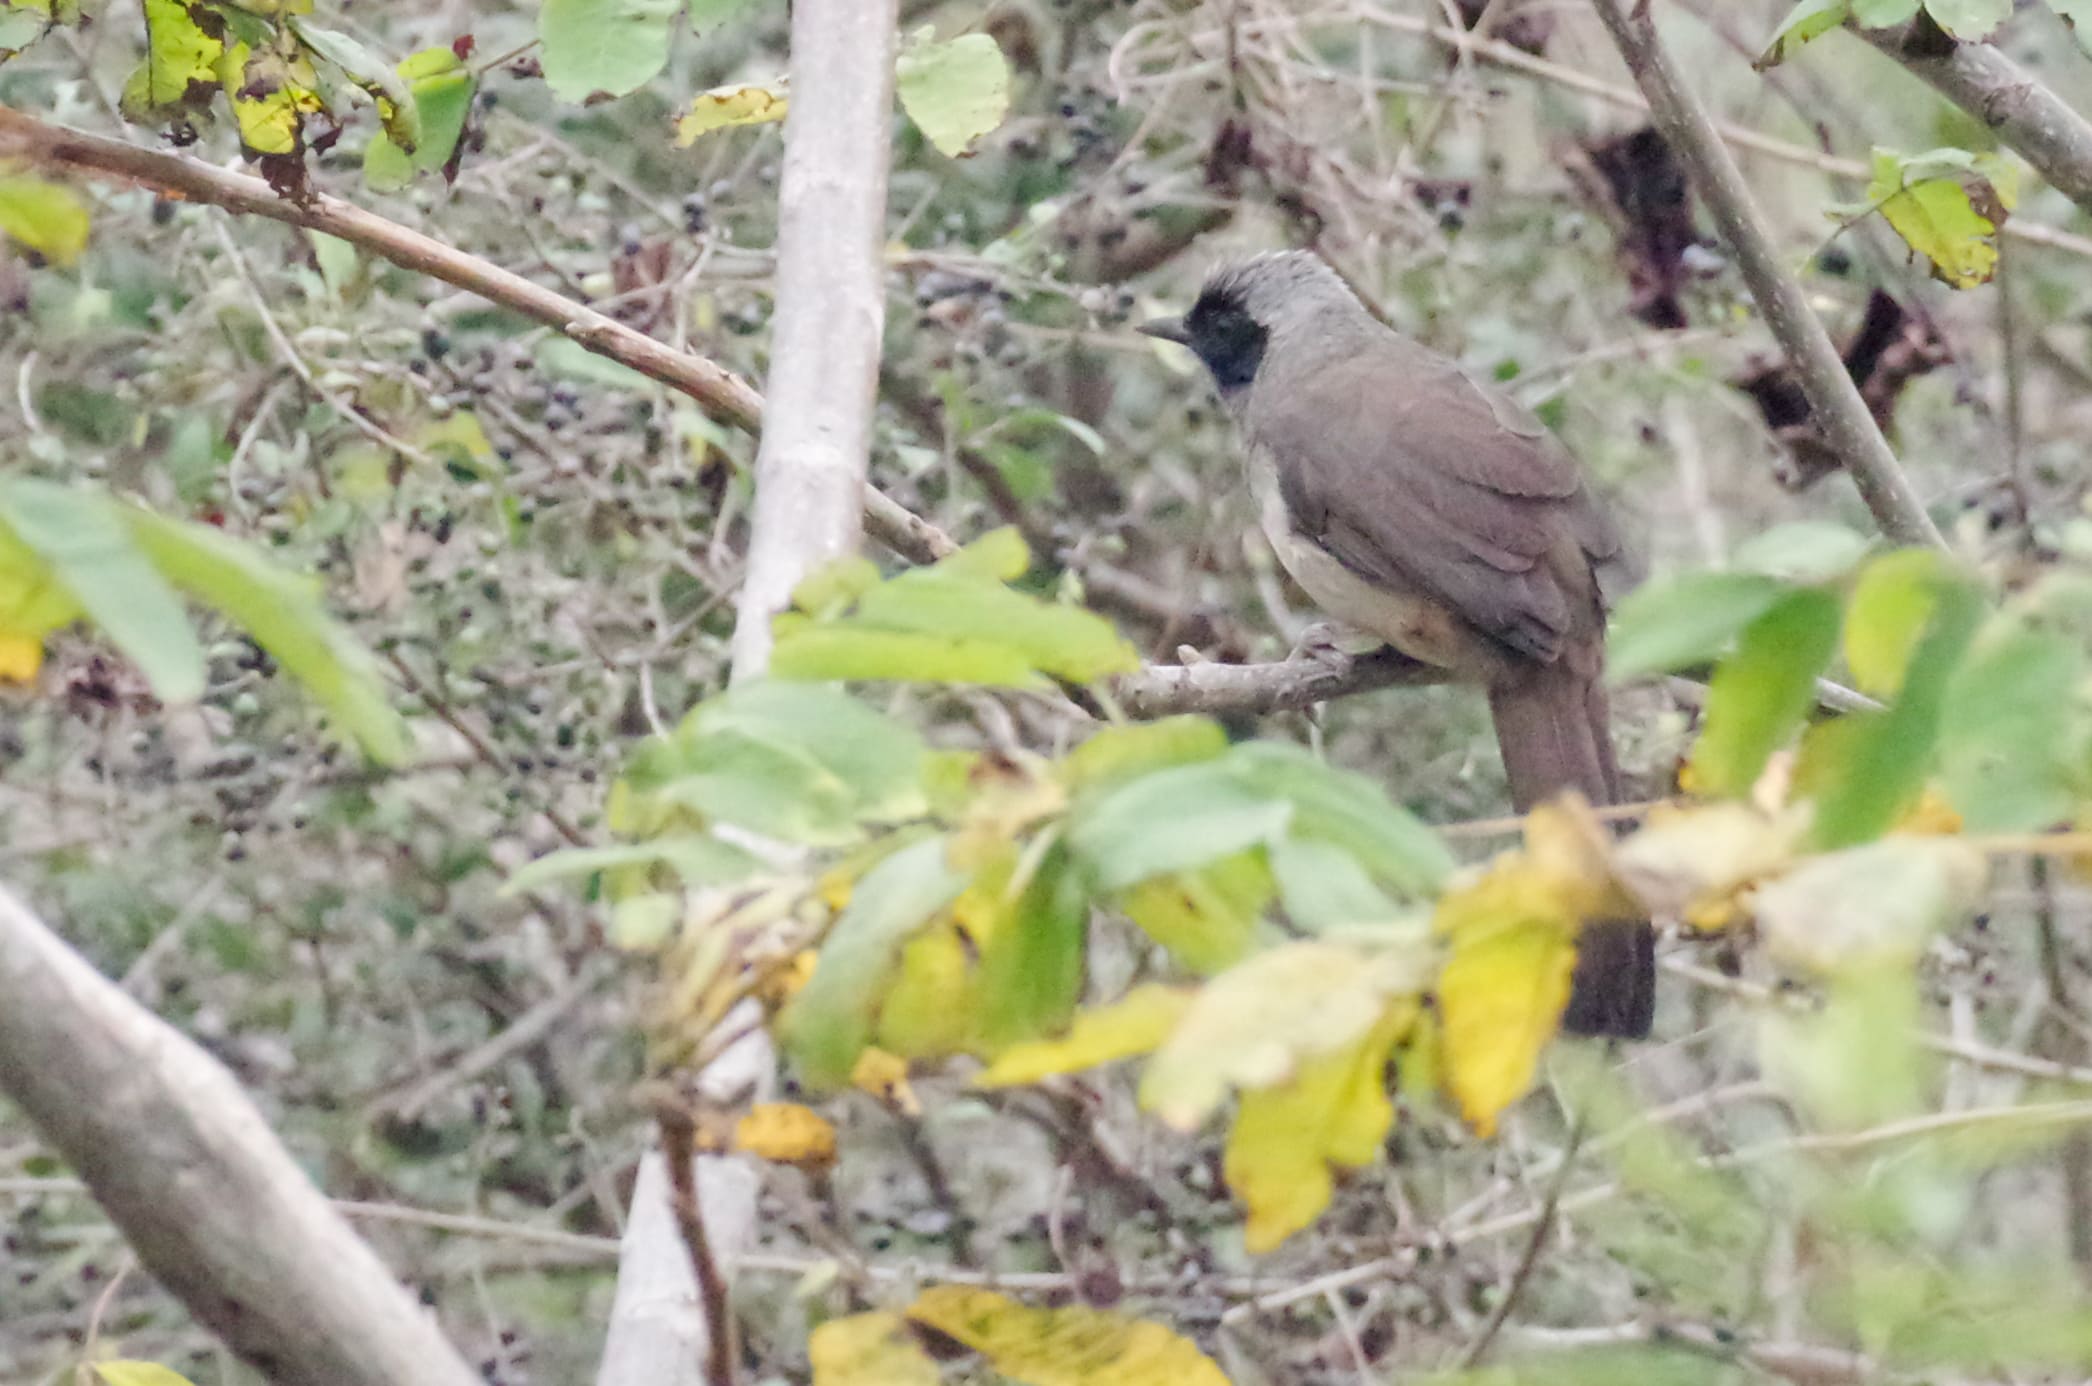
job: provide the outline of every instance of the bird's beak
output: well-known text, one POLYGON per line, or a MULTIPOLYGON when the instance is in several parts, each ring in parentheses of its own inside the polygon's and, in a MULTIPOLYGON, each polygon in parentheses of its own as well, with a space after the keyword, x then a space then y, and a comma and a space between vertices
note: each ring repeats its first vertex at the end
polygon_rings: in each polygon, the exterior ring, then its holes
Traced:
POLYGON ((1183 345, 1189 345, 1189 335, 1181 317, 1168 317, 1151 320, 1140 325, 1136 330, 1142 334, 1183 345))

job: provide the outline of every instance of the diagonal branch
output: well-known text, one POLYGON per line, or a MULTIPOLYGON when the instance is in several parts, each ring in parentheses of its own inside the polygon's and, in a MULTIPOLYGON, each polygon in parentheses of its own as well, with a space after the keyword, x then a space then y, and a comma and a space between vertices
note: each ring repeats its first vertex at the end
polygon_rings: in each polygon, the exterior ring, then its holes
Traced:
MULTIPOLYGON (((428 275, 515 312, 689 397, 714 418, 753 432, 761 428, 763 396, 745 380, 704 357, 676 349, 594 309, 491 262, 343 200, 322 193, 300 203, 281 196, 261 178, 206 164, 198 160, 68 128, 0 105, 0 156, 25 159, 37 165, 129 182, 174 199, 212 205, 335 236, 407 270, 428 275)), ((865 487, 865 523, 873 535, 910 561, 925 562, 953 551, 957 544, 930 522, 912 514, 882 492, 865 487)))
POLYGON ((1848 471, 1883 532, 1899 543, 1939 547, 1943 542, 1870 413, 1828 333, 1808 305, 1802 287, 1782 261, 1738 167, 1693 90, 1685 83, 1663 48, 1646 7, 1629 0, 1594 0, 1596 9, 1650 106, 1653 121, 1690 171, 1696 187, 1736 255, 1749 289, 1792 365, 1823 436, 1848 471))
POLYGON ((2092 212, 2092 124, 2028 71, 1990 44, 1957 42, 1924 17, 1902 30, 1858 30, 1861 37, 1995 132, 1998 139, 2024 157, 2047 182, 2087 212, 2092 212))
POLYGON ((222 1066, 96 971, 5 889, 0 889, 0 1092, 17 1104, 78 1174, 158 1281, 267 1380, 290 1386, 470 1386, 480 1380, 367 1245, 358 1239, 273 1134, 252 1101, 222 1066))

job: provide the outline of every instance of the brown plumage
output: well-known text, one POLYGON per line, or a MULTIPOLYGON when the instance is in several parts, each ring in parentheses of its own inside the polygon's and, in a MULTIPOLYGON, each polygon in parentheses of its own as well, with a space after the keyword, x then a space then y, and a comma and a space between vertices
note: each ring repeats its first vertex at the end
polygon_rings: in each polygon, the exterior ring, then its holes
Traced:
MULTIPOLYGON (((1602 676, 1607 595, 1631 578, 1620 538, 1573 457, 1536 418, 1494 387, 1380 323, 1321 260, 1301 251, 1259 256, 1215 273, 1188 316, 1142 329, 1189 346, 1206 362, 1242 435, 1263 527, 1283 565, 1329 616, 1486 687, 1514 802, 1520 810, 1572 788, 1597 805, 1618 802, 1620 792, 1602 676)), ((1641 1037, 1649 1030, 1654 988, 1653 932, 1644 920, 1587 926, 1564 1026, 1577 1033, 1641 1037)))

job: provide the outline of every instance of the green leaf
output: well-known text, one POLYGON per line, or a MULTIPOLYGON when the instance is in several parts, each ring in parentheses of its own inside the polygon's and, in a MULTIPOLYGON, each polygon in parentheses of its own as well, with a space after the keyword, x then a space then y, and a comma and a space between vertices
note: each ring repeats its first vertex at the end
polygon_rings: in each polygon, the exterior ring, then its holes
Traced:
POLYGON ((1197 868, 1243 849, 1272 841, 1293 817, 1293 807, 1244 782, 1233 764, 1223 761, 1177 767, 1143 775, 1106 794, 1070 817, 1069 846, 1091 869, 1100 890, 1116 890, 1165 873, 1197 868))
POLYGON ((700 35, 749 13, 764 8, 767 0, 689 0, 688 18, 692 29, 700 35))
POLYGON ((1829 521, 1801 521, 1779 525, 1738 544, 1732 556, 1732 566, 1746 572, 1758 573, 1792 583, 1821 583, 1844 577, 1866 556, 1871 541, 1849 527, 1829 521))
POLYGON ((190 702, 202 694, 206 675, 202 651, 181 603, 126 525, 123 511, 105 496, 30 478, 0 480, 0 522, 43 561, 95 625, 135 663, 161 699, 171 702, 190 702))
POLYGON ((881 629, 846 621, 823 623, 784 613, 774 620, 770 675, 781 680, 826 681, 875 681, 939 683, 1038 690, 1049 686, 1020 651, 998 643, 932 634, 881 629))
POLYGON ((1969 830, 1979 832, 2034 831, 2068 820, 2079 794, 2078 771, 2087 764, 2085 740, 2086 714, 2079 691, 2088 669, 2085 649, 2070 637, 2013 620, 1981 636, 1949 687, 1940 733, 1942 788, 1969 830))
POLYGON ((1851 12, 1853 21, 1862 28, 1883 28, 1907 22, 1917 14, 1922 0, 1851 0, 1851 12))
POLYGON ((1059 764, 1060 779, 1072 791, 1093 791, 1168 766, 1192 764, 1217 759, 1229 749, 1225 730, 1208 718, 1187 715, 1105 728, 1074 749, 1059 764))
POLYGON ((394 765, 408 760, 413 745, 406 725, 387 702, 383 683, 369 654, 328 617, 317 598, 315 583, 271 564, 251 548, 212 528, 169 520, 138 508, 123 511, 135 541, 151 558, 161 574, 191 596, 225 615, 272 655, 329 713, 339 730, 355 740, 373 761, 394 765))
POLYGON ((1796 777, 1796 790, 1816 800, 1811 835, 1814 845, 1828 850, 1870 841, 1888 829, 1917 796, 1932 763, 1948 688, 1982 616, 1980 593, 1966 581, 1944 581, 1926 631, 1909 660, 1897 702, 1885 712, 1860 714, 1818 727, 1804 742, 1796 777))
POLYGON ((402 75, 361 43, 347 34, 314 24, 300 16, 291 16, 286 22, 288 28, 307 49, 339 70, 346 79, 376 99, 386 102, 411 120, 414 98, 402 75))
POLYGON ((1840 623, 1840 607, 1834 595, 1818 589, 1799 589, 1787 595, 1744 631, 1737 651, 1718 665, 1709 688, 1703 730, 1690 758, 1694 790, 1707 795, 1741 797, 1748 794, 1772 753, 1787 742, 1814 705, 1814 681, 1835 651, 1840 623))
POLYGON ((634 91, 660 73, 668 59, 672 24, 683 6, 683 0, 542 0, 538 22, 542 67, 548 86, 562 99, 579 103, 599 92, 619 97, 634 91))
POLYGON ((926 806, 921 783, 923 748, 919 737, 910 729, 836 688, 766 680, 738 686, 698 707, 689 719, 699 737, 732 731, 775 744, 801 748, 826 771, 848 787, 859 812, 872 821, 893 822, 921 814, 926 806))
POLYGON ((640 389, 648 384, 647 377, 630 367, 589 350, 573 339, 563 336, 551 336, 541 340, 532 353, 536 368, 550 375, 584 384, 600 385, 618 389, 640 389))
POLYGON ((1215 974, 1239 962, 1248 953, 1273 892, 1272 874, 1261 850, 1240 851, 1195 868, 1150 877, 1128 888, 1117 901, 1130 920, 1185 967, 1198 974, 1215 974))
POLYGON ((446 168, 455 153, 470 114, 475 88, 473 72, 446 46, 419 51, 399 63, 398 74, 408 84, 415 120, 411 152, 387 128, 375 135, 365 149, 364 174, 367 185, 381 191, 404 187, 420 174, 446 168))
POLYGON ((1011 911, 983 947, 980 962, 978 1036, 990 1053, 1061 1030, 1073 1014, 1081 995, 1089 903, 1083 882, 1066 847, 1057 845, 1048 850, 1011 911))
POLYGON ((896 68, 896 94, 905 111, 935 148, 952 157, 965 157, 977 139, 996 128, 1006 116, 1009 102, 1009 66, 997 42, 987 33, 972 33, 941 43, 925 41, 929 30, 922 31, 902 49, 896 68))
POLYGON ((1800 0, 1779 25, 1762 54, 1755 60, 1754 67, 1761 71, 1786 60, 1807 42, 1843 24, 1849 13, 1849 0, 1800 0))
POLYGON ((1386 885, 1406 895, 1422 896, 1437 892, 1454 868, 1454 858, 1436 833, 1388 798, 1376 784, 1355 773, 1335 769, 1300 747, 1274 742, 1249 742, 1233 747, 1226 763, 1243 783, 1290 805, 1290 833, 1299 840, 1324 842, 1345 850, 1386 885))
POLYGON ((1853 590, 1845 632, 1845 657, 1857 686, 1866 693, 1884 699, 1893 698, 1902 685, 1906 668, 1935 608, 1946 569, 1939 553, 1929 549, 1908 549, 1884 555, 1867 564, 1853 590))
POLYGON ((1298 928, 1311 933, 1389 925, 1403 913, 1375 883, 1352 854, 1325 841, 1301 840, 1288 835, 1269 847, 1268 858, 1286 912, 1298 928))
POLYGON ((1637 588, 1622 601, 1612 616, 1608 653, 1608 678, 1615 683, 1705 663, 1721 652, 1749 625, 1773 606, 1787 590, 1786 584, 1763 574, 1719 571, 1688 574, 1637 588))
POLYGON ((1925 9, 1941 29, 1957 40, 1965 42, 1981 41, 2011 17, 2014 0, 1925 0, 1925 9))
POLYGON ((534 860, 512 873, 501 889, 504 896, 533 890, 552 882, 637 865, 665 865, 687 886, 717 885, 739 880, 753 873, 761 864, 749 853, 713 837, 684 834, 633 843, 555 851, 534 860))
POLYGON ((71 267, 87 244, 91 218, 84 203, 68 188, 34 176, 16 175, 0 177, 0 232, 60 268, 71 267))
POLYGON ((690 108, 677 120, 676 143, 678 147, 688 147, 704 134, 718 129, 783 121, 788 111, 789 99, 785 83, 780 79, 769 84, 737 83, 710 89, 693 98, 690 108))
POLYGON ((880 628, 999 644, 1017 652, 1033 669, 1078 683, 1139 669, 1138 655, 1108 621, 1081 608, 1042 601, 995 582, 931 568, 906 572, 867 591, 858 604, 856 621, 880 628))
POLYGON ((1935 934, 1957 914, 1972 906, 1987 878, 1986 859, 1966 842, 1950 837, 1896 835, 1867 845, 1808 858, 1794 869, 1755 888, 1752 914, 1772 957, 1783 964, 1826 975, 1914 965, 1935 934))
POLYGON ((905 943, 915 932, 957 897, 966 879, 946 863, 947 839, 936 835, 902 848, 865 873, 821 949, 814 973, 781 1018, 782 1042, 811 1086, 828 1090, 843 1085, 872 1034, 879 1008, 905 943))

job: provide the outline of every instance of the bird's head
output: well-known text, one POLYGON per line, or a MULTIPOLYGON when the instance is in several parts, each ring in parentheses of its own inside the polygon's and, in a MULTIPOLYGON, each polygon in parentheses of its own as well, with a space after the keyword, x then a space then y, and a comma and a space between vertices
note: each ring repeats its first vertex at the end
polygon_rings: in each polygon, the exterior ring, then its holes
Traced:
POLYGON ((1260 254, 1216 269, 1207 279, 1192 309, 1181 317, 1157 319, 1141 325, 1139 332, 1187 346, 1205 363, 1224 396, 1250 385, 1274 342, 1311 333, 1331 314, 1342 315, 1328 322, 1348 321, 1362 310, 1348 287, 1319 257, 1303 250, 1260 254))

